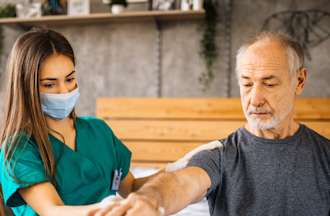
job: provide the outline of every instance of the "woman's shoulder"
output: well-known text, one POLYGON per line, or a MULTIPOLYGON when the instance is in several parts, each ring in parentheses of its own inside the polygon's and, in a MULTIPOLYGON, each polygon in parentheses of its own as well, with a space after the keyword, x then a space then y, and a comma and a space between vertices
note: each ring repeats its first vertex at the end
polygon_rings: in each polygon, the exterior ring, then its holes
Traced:
POLYGON ((24 132, 20 132, 18 135, 8 138, 6 142, 1 145, 0 154, 0 161, 5 161, 6 155, 9 153, 11 160, 11 161, 15 161, 19 159, 23 159, 30 158, 32 154, 33 155, 39 155, 38 147, 37 146, 34 140, 31 136, 24 132), (17 142, 12 147, 13 143, 11 142, 17 142))
POLYGON ((6 147, 12 145, 14 141, 15 143, 15 149, 18 150, 22 150, 20 149, 25 148, 28 146, 32 148, 35 148, 35 142, 32 136, 27 133, 23 131, 22 131, 17 134, 18 135, 8 137, 6 141, 1 145, 1 150, 4 151, 6 147))

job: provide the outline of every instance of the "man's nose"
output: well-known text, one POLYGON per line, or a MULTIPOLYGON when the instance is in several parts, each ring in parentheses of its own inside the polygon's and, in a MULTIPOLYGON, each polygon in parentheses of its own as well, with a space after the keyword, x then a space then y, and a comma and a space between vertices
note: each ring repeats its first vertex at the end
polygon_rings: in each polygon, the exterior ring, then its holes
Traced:
POLYGON ((255 86, 254 86, 252 91, 251 94, 251 104, 255 107, 259 107, 264 105, 265 101, 264 93, 263 92, 261 87, 257 85, 255 86))

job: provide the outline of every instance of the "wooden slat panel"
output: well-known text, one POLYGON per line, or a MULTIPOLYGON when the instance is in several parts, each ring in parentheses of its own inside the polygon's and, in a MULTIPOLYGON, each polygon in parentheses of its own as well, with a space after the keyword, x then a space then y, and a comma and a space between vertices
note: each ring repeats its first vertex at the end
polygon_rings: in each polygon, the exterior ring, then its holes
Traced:
MULTIPOLYGON (((236 119, 244 119, 239 98, 161 98, 97 98, 97 116, 107 119, 107 118, 144 119, 148 118, 155 119, 204 119, 208 120, 225 119, 229 120, 236 119)), ((295 111, 297 119, 311 120, 314 119, 326 119, 330 120, 330 99, 326 98, 301 98, 296 101, 295 111)))
MULTIPOLYGON (((146 141, 142 142, 138 141, 126 141, 125 144, 132 152, 132 158, 134 166, 140 166, 161 167, 165 164, 176 160, 183 156, 188 152, 200 145, 201 145, 209 141, 203 142, 162 142, 146 141)), ((306 125, 312 128, 319 133, 329 138, 330 138, 330 122, 302 122, 306 125)))
POLYGON ((323 136, 328 137, 326 138, 330 139, 330 121, 325 122, 309 121, 306 121, 302 122, 302 123, 311 128, 323 136))
POLYGON ((149 121, 139 120, 108 120, 107 122, 114 131, 117 136, 121 139, 126 140, 148 140, 179 141, 200 141, 202 142, 226 137, 227 136, 238 128, 244 125, 244 122, 240 121, 177 121, 179 120, 171 121, 166 120, 162 121, 154 120, 149 121))
POLYGON ((229 99, 214 99, 168 98, 99 98, 97 101, 97 116, 104 118, 139 118, 143 119, 148 118, 160 119, 158 118, 173 119, 240 119, 244 118, 240 104, 240 102, 238 98, 227 100, 229 99))
POLYGON ((301 98, 296 101, 295 106, 295 117, 296 119, 305 120, 330 120, 330 99, 328 98, 301 98))
POLYGON ((144 141, 146 142, 132 141, 126 141, 125 144, 132 152, 132 160, 134 161, 159 162, 163 162, 174 161, 185 155, 188 152, 195 148, 205 143, 199 142, 150 142, 144 141))
MULTIPOLYGON (((134 120, 127 120, 123 121, 117 120, 109 120, 107 122, 114 131, 118 137, 124 140, 161 140, 166 141, 170 140, 175 141, 200 141, 202 142, 210 140, 224 138, 234 131, 238 128, 244 125, 244 121, 160 121, 154 120, 150 121, 134 120)), ((330 138, 330 122, 304 121, 305 124, 324 136, 330 138)))

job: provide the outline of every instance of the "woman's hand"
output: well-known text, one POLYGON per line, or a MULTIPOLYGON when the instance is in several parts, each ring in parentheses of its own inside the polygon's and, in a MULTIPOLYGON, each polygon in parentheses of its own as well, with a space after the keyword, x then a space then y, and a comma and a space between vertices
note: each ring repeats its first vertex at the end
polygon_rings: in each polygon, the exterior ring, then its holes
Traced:
POLYGON ((92 211, 88 216, 144 216, 164 216, 164 210, 156 205, 156 203, 144 196, 136 193, 131 193, 126 199, 122 200, 116 199, 110 200, 110 199, 106 202, 100 203, 101 209, 92 211))

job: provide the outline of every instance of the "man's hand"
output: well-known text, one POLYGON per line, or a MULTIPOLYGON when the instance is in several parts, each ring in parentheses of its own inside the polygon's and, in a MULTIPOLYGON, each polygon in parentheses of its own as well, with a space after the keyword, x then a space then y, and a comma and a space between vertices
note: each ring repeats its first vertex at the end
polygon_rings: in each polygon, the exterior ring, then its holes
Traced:
POLYGON ((163 216, 164 214, 164 210, 157 205, 155 201, 153 201, 142 195, 140 195, 136 193, 132 193, 124 200, 113 200, 102 204, 102 208, 99 209, 90 213, 89 216, 144 216, 146 215, 151 216, 163 216))

